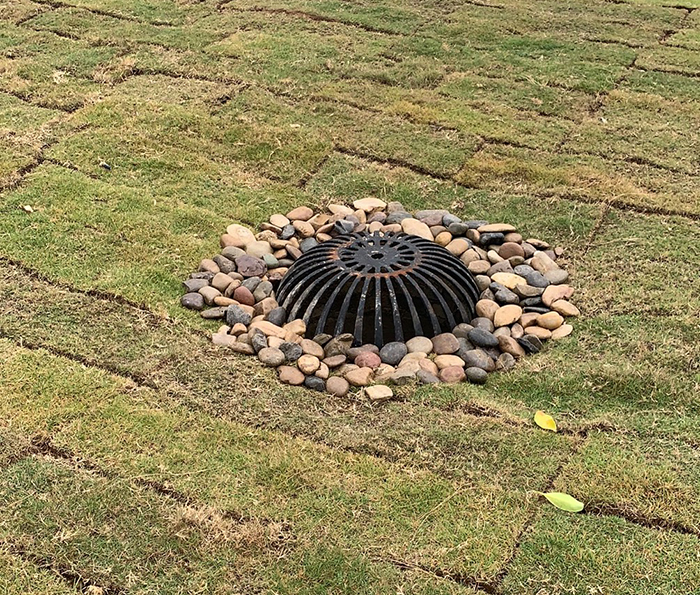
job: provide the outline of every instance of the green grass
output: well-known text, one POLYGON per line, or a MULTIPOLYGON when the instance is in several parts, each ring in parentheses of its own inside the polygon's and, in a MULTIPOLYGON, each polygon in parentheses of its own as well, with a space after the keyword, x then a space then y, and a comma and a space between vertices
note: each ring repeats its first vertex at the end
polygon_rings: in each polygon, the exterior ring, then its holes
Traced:
POLYGON ((308 593, 561 595, 699 593, 698 522, 700 419, 700 335, 698 133, 700 122, 700 6, 696 0, 605 0, 447 1, 246 0, 238 2, 154 0, 0 0, 0 500, 0 593, 24 593, 308 593), (179 307, 180 282, 199 260, 214 253, 226 224, 236 221, 255 226, 276 212, 368 196, 402 202, 411 209, 446 208, 463 217, 516 223, 524 233, 563 246, 581 316, 572 335, 481 386, 397 388, 397 399, 377 406, 356 395, 342 399, 279 385, 273 370, 211 345, 207 333, 217 326, 179 307), (573 516, 554 509, 535 493, 550 489, 568 492, 585 503, 585 513, 573 516), (562 432, 544 433, 531 420, 537 408, 554 415, 562 432))

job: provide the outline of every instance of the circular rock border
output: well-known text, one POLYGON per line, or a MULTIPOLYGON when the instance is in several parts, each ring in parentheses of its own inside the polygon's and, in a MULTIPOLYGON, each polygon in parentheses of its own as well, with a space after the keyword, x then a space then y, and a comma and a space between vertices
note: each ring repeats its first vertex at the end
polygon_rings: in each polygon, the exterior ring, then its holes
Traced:
POLYGON ((574 328, 565 319, 578 316, 581 312, 569 301, 574 292, 568 282, 568 273, 557 262, 564 251, 536 238, 524 239, 514 225, 477 220, 463 220, 445 210, 421 210, 412 214, 400 204, 371 197, 353 201, 353 207, 333 203, 320 213, 301 205, 285 215, 275 214, 255 232, 240 224, 231 224, 220 238, 221 253, 200 263, 199 269, 183 282, 186 292, 180 300, 184 307, 200 311, 203 318, 226 321, 212 336, 213 343, 247 355, 256 355, 263 364, 276 368, 281 382, 344 397, 352 387, 362 387, 373 402, 389 399, 394 395, 388 384, 470 382, 483 385, 492 371, 509 371, 520 358, 540 351, 544 341, 567 337, 574 328), (353 346, 353 334, 306 336, 306 325, 302 319, 287 321, 286 311, 275 301, 275 288, 297 258, 318 244, 343 233, 360 232, 406 232, 438 243, 464 262, 474 277, 481 293, 476 306, 476 317, 468 324, 460 324, 450 332, 433 337, 415 337, 403 343, 391 342, 380 349, 374 345, 353 346))

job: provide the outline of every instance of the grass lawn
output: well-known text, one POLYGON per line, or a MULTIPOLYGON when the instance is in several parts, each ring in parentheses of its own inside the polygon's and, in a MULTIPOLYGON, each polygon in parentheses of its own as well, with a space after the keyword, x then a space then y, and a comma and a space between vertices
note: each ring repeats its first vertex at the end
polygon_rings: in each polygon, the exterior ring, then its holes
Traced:
POLYGON ((700 0, 0 0, 0 594, 279 594, 700 595, 700 0), (278 211, 370 196, 416 208, 448 208, 461 217, 516 223, 525 235, 562 245, 582 315, 572 335, 480 386, 401 387, 395 400, 374 407, 357 396, 342 399, 279 384, 273 370, 212 345, 207 334, 216 326, 179 307, 180 283, 200 260, 216 252, 220 233, 233 221, 255 226, 278 211), (536 494, 544 491, 565 491, 586 504, 582 514, 560 512, 536 494), (556 417, 560 433, 543 432, 531 420, 539 408, 556 417))

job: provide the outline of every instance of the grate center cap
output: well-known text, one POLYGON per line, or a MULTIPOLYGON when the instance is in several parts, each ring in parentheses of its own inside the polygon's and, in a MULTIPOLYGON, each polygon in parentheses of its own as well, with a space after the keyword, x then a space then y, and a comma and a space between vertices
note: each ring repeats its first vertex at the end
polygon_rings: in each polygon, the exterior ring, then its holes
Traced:
POLYGON ((340 266, 353 273, 365 275, 376 275, 396 273, 407 270, 415 266, 420 261, 420 254, 417 248, 412 244, 404 241, 398 236, 383 236, 376 233, 356 237, 349 243, 344 244, 338 247, 335 252, 340 266))

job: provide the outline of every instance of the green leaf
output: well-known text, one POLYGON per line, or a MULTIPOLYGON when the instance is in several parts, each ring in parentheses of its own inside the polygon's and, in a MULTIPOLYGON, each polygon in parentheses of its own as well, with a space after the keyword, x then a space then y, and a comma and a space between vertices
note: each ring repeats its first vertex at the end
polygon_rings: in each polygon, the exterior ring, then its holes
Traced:
POLYGON ((557 426, 555 420, 549 415, 540 410, 535 413, 534 420, 537 425, 542 428, 548 430, 555 432, 557 431, 557 426))
POLYGON ((537 492, 543 496, 552 504, 558 508, 570 512, 581 512, 584 508, 584 504, 566 493, 555 492, 545 493, 537 492))

